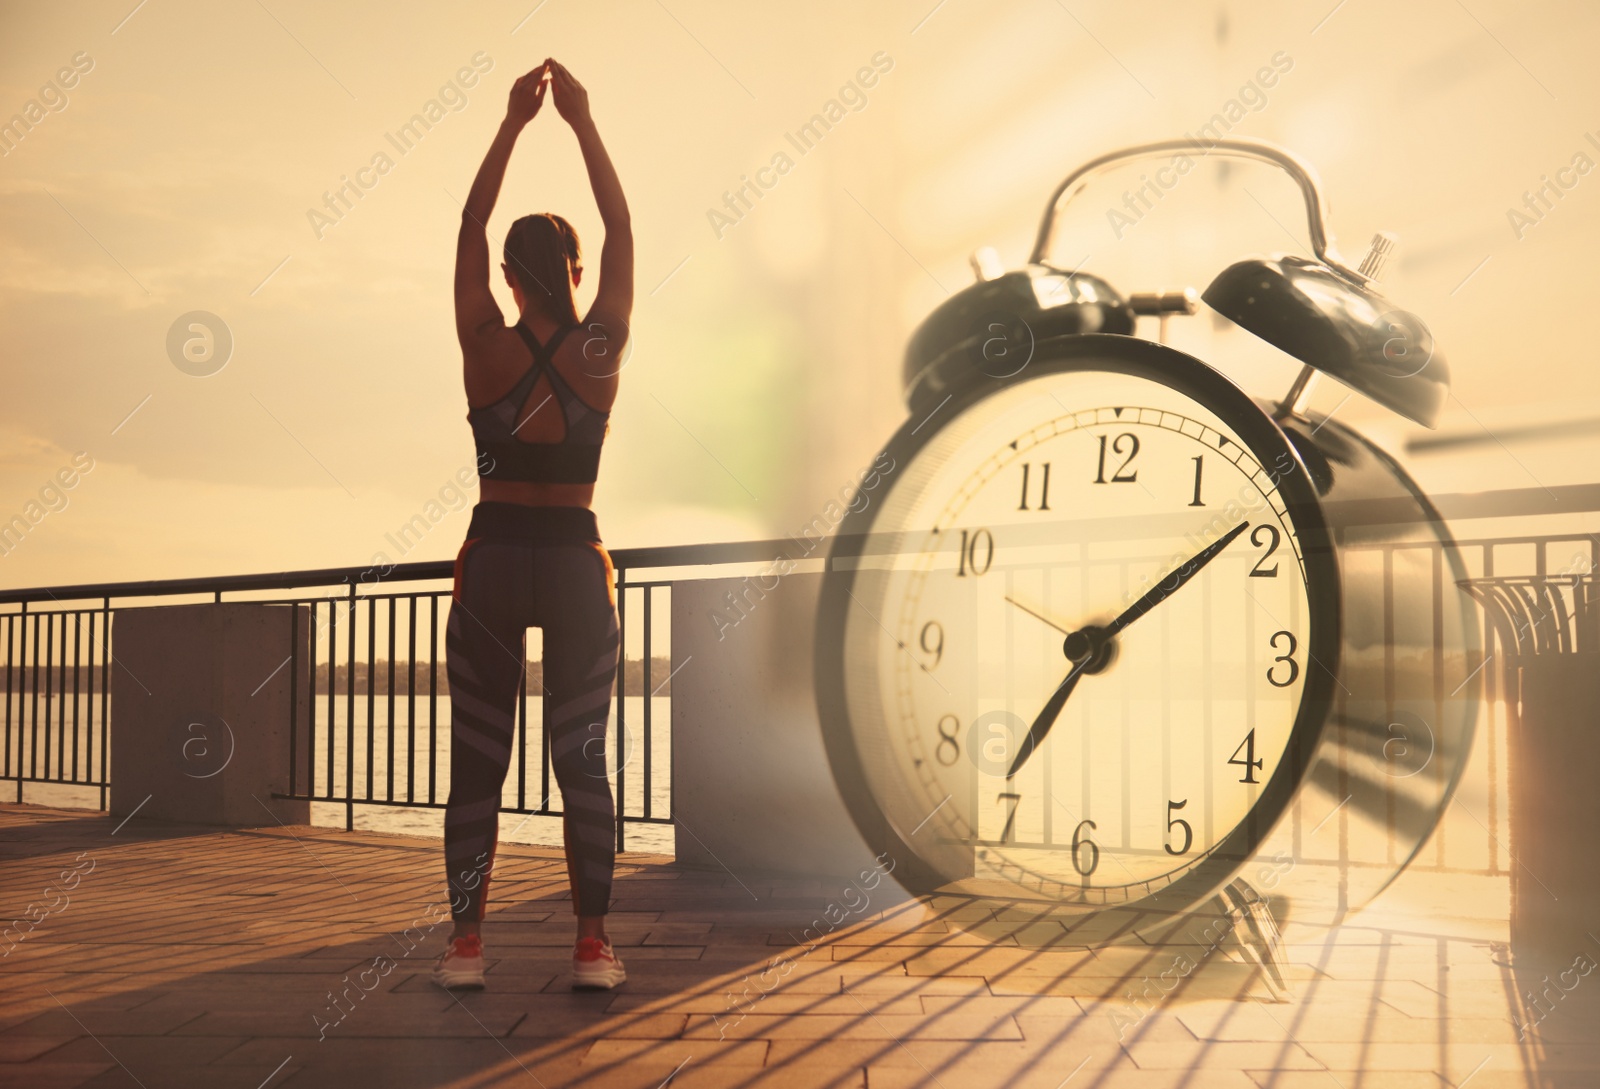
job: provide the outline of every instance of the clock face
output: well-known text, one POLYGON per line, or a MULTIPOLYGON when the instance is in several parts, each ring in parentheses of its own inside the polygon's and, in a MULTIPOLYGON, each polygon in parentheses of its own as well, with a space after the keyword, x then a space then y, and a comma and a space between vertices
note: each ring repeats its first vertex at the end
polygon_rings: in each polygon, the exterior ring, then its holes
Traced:
POLYGON ((1337 583, 1306 478, 1280 432, 1244 396, 1199 362, 1163 349, 1156 369, 1143 342, 1104 336, 1074 358, 1038 362, 1003 388, 910 422, 887 451, 896 462, 873 499, 842 532, 859 534, 854 556, 835 555, 835 581, 844 593, 825 593, 824 619, 840 636, 829 706, 830 754, 849 752, 858 799, 888 829, 893 849, 912 852, 942 886, 987 895, 1030 896, 1080 912, 1209 891, 1245 860, 1283 809, 1324 715, 1337 651, 1337 583))

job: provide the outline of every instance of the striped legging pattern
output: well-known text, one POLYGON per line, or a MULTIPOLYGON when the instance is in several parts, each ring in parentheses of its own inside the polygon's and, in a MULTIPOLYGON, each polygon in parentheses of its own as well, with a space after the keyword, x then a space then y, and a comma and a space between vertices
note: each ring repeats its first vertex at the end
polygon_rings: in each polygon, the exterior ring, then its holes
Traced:
POLYGON ((457 557, 455 590, 448 618, 446 652, 451 704, 451 788, 445 817, 445 855, 453 918, 482 921, 493 869, 502 791, 514 749, 515 712, 522 673, 526 628, 542 628, 545 732, 564 817, 565 849, 574 913, 589 917, 608 912, 615 854, 615 812, 606 759, 606 731, 619 653, 619 634, 610 560, 599 540, 535 540, 487 536, 467 539, 457 557))

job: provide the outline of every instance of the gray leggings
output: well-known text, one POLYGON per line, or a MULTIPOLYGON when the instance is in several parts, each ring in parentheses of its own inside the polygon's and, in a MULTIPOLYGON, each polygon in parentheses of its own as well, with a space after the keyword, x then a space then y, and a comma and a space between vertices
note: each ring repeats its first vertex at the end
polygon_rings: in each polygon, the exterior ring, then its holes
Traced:
POLYGON ((612 566, 591 511, 581 507, 536 507, 493 502, 476 504, 466 538, 456 560, 453 600, 448 619, 446 653, 451 705, 451 787, 445 818, 445 855, 453 918, 482 921, 497 840, 501 790, 510 764, 526 627, 542 628, 545 728, 563 812, 566 859, 575 914, 595 917, 608 912, 615 853, 615 814, 605 754, 606 729, 620 648, 612 566))

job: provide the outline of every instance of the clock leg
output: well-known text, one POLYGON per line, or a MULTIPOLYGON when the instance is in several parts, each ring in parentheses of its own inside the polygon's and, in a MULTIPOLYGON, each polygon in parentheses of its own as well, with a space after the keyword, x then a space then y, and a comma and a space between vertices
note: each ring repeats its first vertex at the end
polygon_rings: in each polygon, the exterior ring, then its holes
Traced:
POLYGON ((1258 964, 1275 1000, 1284 1001, 1293 995, 1283 972, 1284 961, 1280 933, 1267 901, 1243 878, 1233 880, 1218 898, 1224 901, 1224 908, 1235 918, 1236 930, 1241 946, 1258 964), (1236 928, 1243 923, 1242 930, 1236 928))

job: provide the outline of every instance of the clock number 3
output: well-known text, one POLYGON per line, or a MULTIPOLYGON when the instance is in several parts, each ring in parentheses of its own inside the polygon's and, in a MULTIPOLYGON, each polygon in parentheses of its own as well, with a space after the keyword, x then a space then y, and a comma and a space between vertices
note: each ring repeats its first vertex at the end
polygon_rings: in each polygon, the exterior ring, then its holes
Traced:
POLYGON ((1274 658, 1274 663, 1267 671, 1267 680, 1275 687, 1284 688, 1293 684, 1299 675, 1300 667, 1293 657, 1297 649, 1297 640, 1293 633, 1283 630, 1273 634, 1269 641, 1272 649, 1278 649, 1281 639, 1288 639, 1288 651, 1274 658), (1287 666, 1287 677, 1280 681, 1276 675, 1279 663, 1287 666))
POLYGON ((1139 452, 1139 439, 1131 433, 1122 433, 1110 442, 1111 453, 1122 454, 1126 451, 1126 456, 1121 465, 1108 479, 1106 473, 1107 449, 1108 443, 1106 435, 1098 436, 1099 448, 1098 469, 1094 484, 1137 482, 1137 470, 1128 471, 1129 466, 1139 452))

